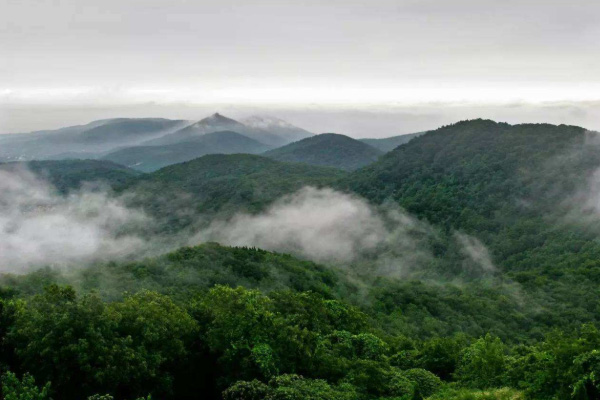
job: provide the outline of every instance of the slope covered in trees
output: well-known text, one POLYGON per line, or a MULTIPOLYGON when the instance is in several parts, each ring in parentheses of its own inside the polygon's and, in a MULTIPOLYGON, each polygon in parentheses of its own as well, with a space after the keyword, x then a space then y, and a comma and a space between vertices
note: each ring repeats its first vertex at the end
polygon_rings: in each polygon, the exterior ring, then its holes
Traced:
POLYGON ((83 183, 102 183, 112 186, 119 186, 132 182, 141 175, 139 172, 109 161, 93 160, 50 160, 45 161, 15 162, 0 164, 0 170, 9 171, 16 171, 25 169, 34 173, 54 186, 60 192, 65 193, 71 190, 80 188, 83 183))
POLYGON ((194 248, 184 248, 164 256, 130 263, 109 263, 78 271, 76 275, 48 269, 21 276, 4 276, 0 281, 1 365, 14 373, 3 375, 3 395, 36 391, 68 400, 108 394, 118 399, 137 399, 148 395, 165 399, 193 399, 201 392, 205 398, 246 399, 278 398, 357 399, 444 399, 571 398, 595 398, 598 388, 590 376, 595 370, 596 347, 600 344, 600 333, 591 325, 543 334, 523 347, 514 333, 533 322, 519 314, 537 313, 493 288, 428 286, 421 283, 381 282, 368 290, 347 277, 347 272, 256 249, 230 248, 208 244, 194 248), (382 290, 386 284, 400 301, 394 307, 382 290), (504 341, 486 331, 498 329, 509 335, 504 341), (453 327, 444 333, 437 324, 444 320, 453 327), (75 284, 79 291, 63 285, 75 284))
POLYGON ((133 195, 132 205, 139 207, 161 220, 162 227, 172 232, 196 223, 200 214, 231 214, 237 212, 255 212, 260 210, 282 196, 296 191, 305 186, 321 187, 329 185, 343 176, 344 172, 332 168, 280 162, 256 155, 235 154, 233 155, 209 155, 187 162, 166 167, 150 174, 144 175, 134 182, 119 189, 122 193, 129 193, 133 195))
POLYGON ((293 162, 297 162, 314 165, 329 166, 347 170, 354 170, 375 161, 382 153, 377 149, 352 138, 338 134, 328 133, 313 136, 267 152, 263 155, 280 161, 293 162))
POLYGON ((491 249, 495 259, 504 269, 526 274, 536 269, 547 272, 568 259, 575 265, 588 265, 595 260, 597 253, 594 224, 597 220, 595 182, 595 174, 600 165, 597 134, 578 127, 541 124, 510 125, 483 120, 462 122, 427 133, 385 155, 377 162, 345 178, 345 187, 375 202, 392 199, 411 213, 449 231, 453 229, 475 234, 491 249))

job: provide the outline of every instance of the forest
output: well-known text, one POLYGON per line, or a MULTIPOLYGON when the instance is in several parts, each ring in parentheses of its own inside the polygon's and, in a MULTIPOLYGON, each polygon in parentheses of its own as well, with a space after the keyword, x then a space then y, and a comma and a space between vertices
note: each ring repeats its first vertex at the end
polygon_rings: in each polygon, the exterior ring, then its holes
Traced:
MULTIPOLYGON (((448 400, 600 399, 600 240, 599 141, 596 133, 575 126, 540 124, 512 125, 485 120, 464 121, 421 134, 355 171, 282 161, 249 154, 209 155, 145 174, 107 161, 30 161, 28 168, 54 185, 59 196, 69 196, 90 181, 99 181, 129 207, 142 210, 151 221, 138 231, 140 238, 164 244, 165 251, 111 259, 99 259, 82 266, 47 265, 24 273, 0 273, 0 359, 2 398, 6 400, 164 400, 174 399, 273 400, 448 400), (351 236, 351 244, 365 243, 365 250, 342 258, 344 242, 331 240, 340 231, 355 229, 354 225, 324 226, 322 242, 340 249, 322 249, 313 256, 301 231, 278 230, 297 242, 281 248, 280 242, 228 243, 233 236, 194 236, 198 231, 215 233, 215 222, 236 220, 255 226, 274 219, 303 200, 293 196, 307 186, 320 196, 330 196, 365 212, 353 214, 356 225, 374 221, 372 231, 356 230, 356 235, 373 234, 373 243, 351 236), (212 239, 190 243, 191 236, 212 239)), ((1 164, 0 171, 14 171, 16 164, 1 164)))

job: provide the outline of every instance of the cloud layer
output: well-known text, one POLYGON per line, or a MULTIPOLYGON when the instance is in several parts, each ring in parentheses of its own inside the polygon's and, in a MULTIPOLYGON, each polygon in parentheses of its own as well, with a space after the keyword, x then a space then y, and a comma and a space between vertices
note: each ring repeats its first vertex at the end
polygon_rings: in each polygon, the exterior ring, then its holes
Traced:
POLYGON ((238 246, 254 246, 266 249, 296 254, 319 262, 340 263, 349 263, 379 253, 385 253, 388 260, 393 258, 397 265, 399 260, 414 259, 417 254, 425 254, 420 239, 413 234, 417 231, 424 233, 422 224, 397 209, 388 208, 376 209, 370 205, 363 199, 326 188, 322 189, 307 187, 291 195, 283 197, 259 215, 238 214, 226 221, 214 221, 208 229, 202 231, 195 236, 193 241, 217 241, 224 244, 238 246))
POLYGON ((119 200, 108 195, 105 191, 83 189, 65 196, 58 195, 52 186, 25 170, 17 171, 0 171, 0 272, 20 272, 34 266, 49 265, 71 265, 105 259, 112 259, 135 253, 143 247, 144 240, 128 232, 149 220, 143 213, 128 208, 119 200))

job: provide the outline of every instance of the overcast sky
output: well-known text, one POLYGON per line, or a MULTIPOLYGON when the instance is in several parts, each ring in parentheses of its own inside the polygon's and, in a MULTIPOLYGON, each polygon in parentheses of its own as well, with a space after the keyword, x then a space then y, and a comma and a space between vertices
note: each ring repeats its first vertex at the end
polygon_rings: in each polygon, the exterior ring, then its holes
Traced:
POLYGON ((116 116, 152 116, 198 119, 215 110, 240 116, 257 111, 287 118, 317 132, 339 130, 357 136, 378 136, 434 128, 455 118, 489 117, 514 122, 538 122, 573 123, 600 130, 600 0, 502 0, 366 0, 288 1, 226 0, 216 1, 188 0, 0 0, 0 133, 50 128, 116 116))

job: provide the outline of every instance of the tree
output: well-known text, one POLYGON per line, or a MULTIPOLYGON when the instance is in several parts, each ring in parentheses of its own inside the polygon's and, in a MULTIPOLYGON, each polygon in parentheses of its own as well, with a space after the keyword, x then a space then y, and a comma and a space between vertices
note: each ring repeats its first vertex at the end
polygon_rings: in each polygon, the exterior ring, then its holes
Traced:
POLYGON ((484 337, 479 339, 463 351, 459 365, 457 375, 458 379, 463 383, 470 386, 480 388, 496 387, 500 385, 505 366, 506 358, 504 345, 500 339, 489 334, 484 337))
POLYGON ((9 371, 2 376, 2 398, 5 400, 45 400, 49 399, 50 383, 46 383, 41 389, 35 385, 35 379, 28 373, 24 374, 21 380, 13 373, 9 371))

